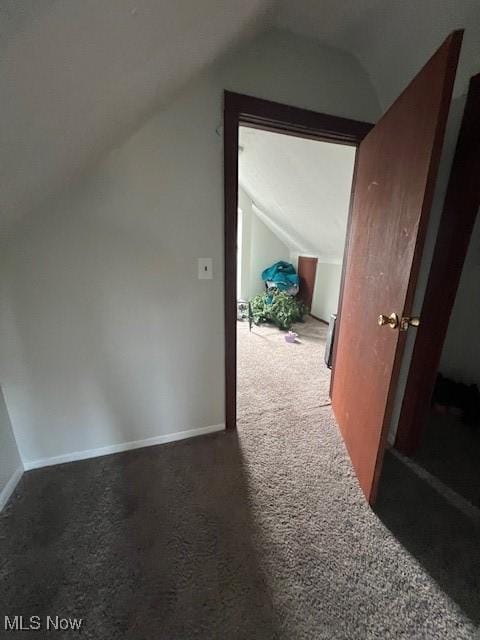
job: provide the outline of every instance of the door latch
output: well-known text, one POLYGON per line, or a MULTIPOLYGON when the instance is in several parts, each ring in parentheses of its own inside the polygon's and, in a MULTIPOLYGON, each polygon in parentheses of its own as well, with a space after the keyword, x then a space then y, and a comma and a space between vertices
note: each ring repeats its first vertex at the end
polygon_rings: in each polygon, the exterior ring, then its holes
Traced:
POLYGON ((396 313, 393 313, 388 316, 381 314, 378 318, 378 326, 384 326, 388 325, 392 329, 397 329, 397 328, 401 331, 406 331, 410 326, 414 327, 418 327, 420 323, 420 318, 416 317, 412 317, 404 316, 400 319, 396 313))
POLYGON ((420 318, 418 317, 409 317, 405 316, 401 318, 400 325, 400 331, 407 331, 409 327, 410 326, 414 327, 418 327, 420 323, 420 318))

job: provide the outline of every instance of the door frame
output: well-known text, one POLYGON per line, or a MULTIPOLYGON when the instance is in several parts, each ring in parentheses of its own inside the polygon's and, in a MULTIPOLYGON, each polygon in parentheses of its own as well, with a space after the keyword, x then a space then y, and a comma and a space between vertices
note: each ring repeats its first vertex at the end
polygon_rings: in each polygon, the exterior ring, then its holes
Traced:
POLYGON ((418 327, 399 418, 394 448, 408 456, 412 455, 418 447, 427 418, 444 343, 464 264, 480 203, 480 73, 471 78, 445 198, 428 280, 421 311, 421 323, 418 327))
MULTIPOLYGON (((237 350, 236 346, 237 298, 236 294, 237 272, 238 151, 239 126, 243 125, 252 128, 310 139, 357 147, 374 125, 370 123, 320 113, 241 94, 225 91, 224 96, 224 301, 225 327, 225 417, 226 429, 236 429, 237 350)), ((347 248, 350 229, 351 205, 347 224, 346 243, 347 248)), ((344 270, 343 267, 340 289, 340 302, 342 297, 344 270)), ((352 193, 355 176, 355 170, 352 182, 352 193)))

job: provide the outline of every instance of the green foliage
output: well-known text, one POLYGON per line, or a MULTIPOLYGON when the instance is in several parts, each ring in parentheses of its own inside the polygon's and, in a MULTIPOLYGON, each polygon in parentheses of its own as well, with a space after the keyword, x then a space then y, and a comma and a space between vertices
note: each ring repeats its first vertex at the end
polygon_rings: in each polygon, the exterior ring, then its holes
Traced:
POLYGON ((250 301, 252 312, 253 320, 255 324, 272 323, 283 330, 289 330, 295 322, 303 322, 304 317, 308 311, 306 306, 295 298, 282 292, 255 295, 250 301))

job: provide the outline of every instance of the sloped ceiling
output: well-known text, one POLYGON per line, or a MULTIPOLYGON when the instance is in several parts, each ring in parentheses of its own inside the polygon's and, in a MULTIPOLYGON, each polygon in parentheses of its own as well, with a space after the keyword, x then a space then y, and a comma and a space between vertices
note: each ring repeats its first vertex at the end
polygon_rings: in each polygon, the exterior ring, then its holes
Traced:
POLYGON ((241 150, 239 157, 239 182, 254 202, 256 211, 263 221, 294 252, 313 254, 328 262, 340 262, 343 254, 355 154, 355 147, 320 142, 241 127, 239 139, 241 150))
POLYGON ((464 39, 455 92, 457 96, 465 91, 470 77, 480 71, 480 2, 476 0, 326 0, 315 0, 279 0, 275 23, 299 34, 305 35, 349 52, 359 60, 369 75, 383 107, 387 108, 439 46, 452 30, 465 28, 464 39))
POLYGON ((273 11, 271 0, 174 0, 0 0, 0 177, 1 181, 0 224, 12 221, 37 205, 104 152, 127 137, 152 111, 168 101, 175 91, 237 41, 265 28, 280 27, 347 51, 357 57, 369 74, 385 108, 453 28, 467 27, 456 93, 464 91, 469 77, 480 69, 480 1, 473 0, 276 0, 273 11))
POLYGON ((192 76, 237 40, 263 27, 264 12, 269 8, 269 0, 203 0, 196 2, 188 0, 0 0, 0 132, 1 222, 5 224, 15 219, 58 188, 100 154, 122 140, 154 109, 163 103, 192 76))

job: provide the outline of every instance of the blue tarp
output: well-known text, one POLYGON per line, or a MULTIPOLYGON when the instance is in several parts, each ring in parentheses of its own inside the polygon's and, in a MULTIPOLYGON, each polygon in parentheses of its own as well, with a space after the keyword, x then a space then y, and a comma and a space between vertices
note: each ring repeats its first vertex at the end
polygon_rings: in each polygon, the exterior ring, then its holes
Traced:
POLYGON ((262 280, 273 282, 280 291, 288 290, 290 287, 299 285, 299 278, 293 265, 283 261, 279 261, 263 271, 261 275, 262 280))

